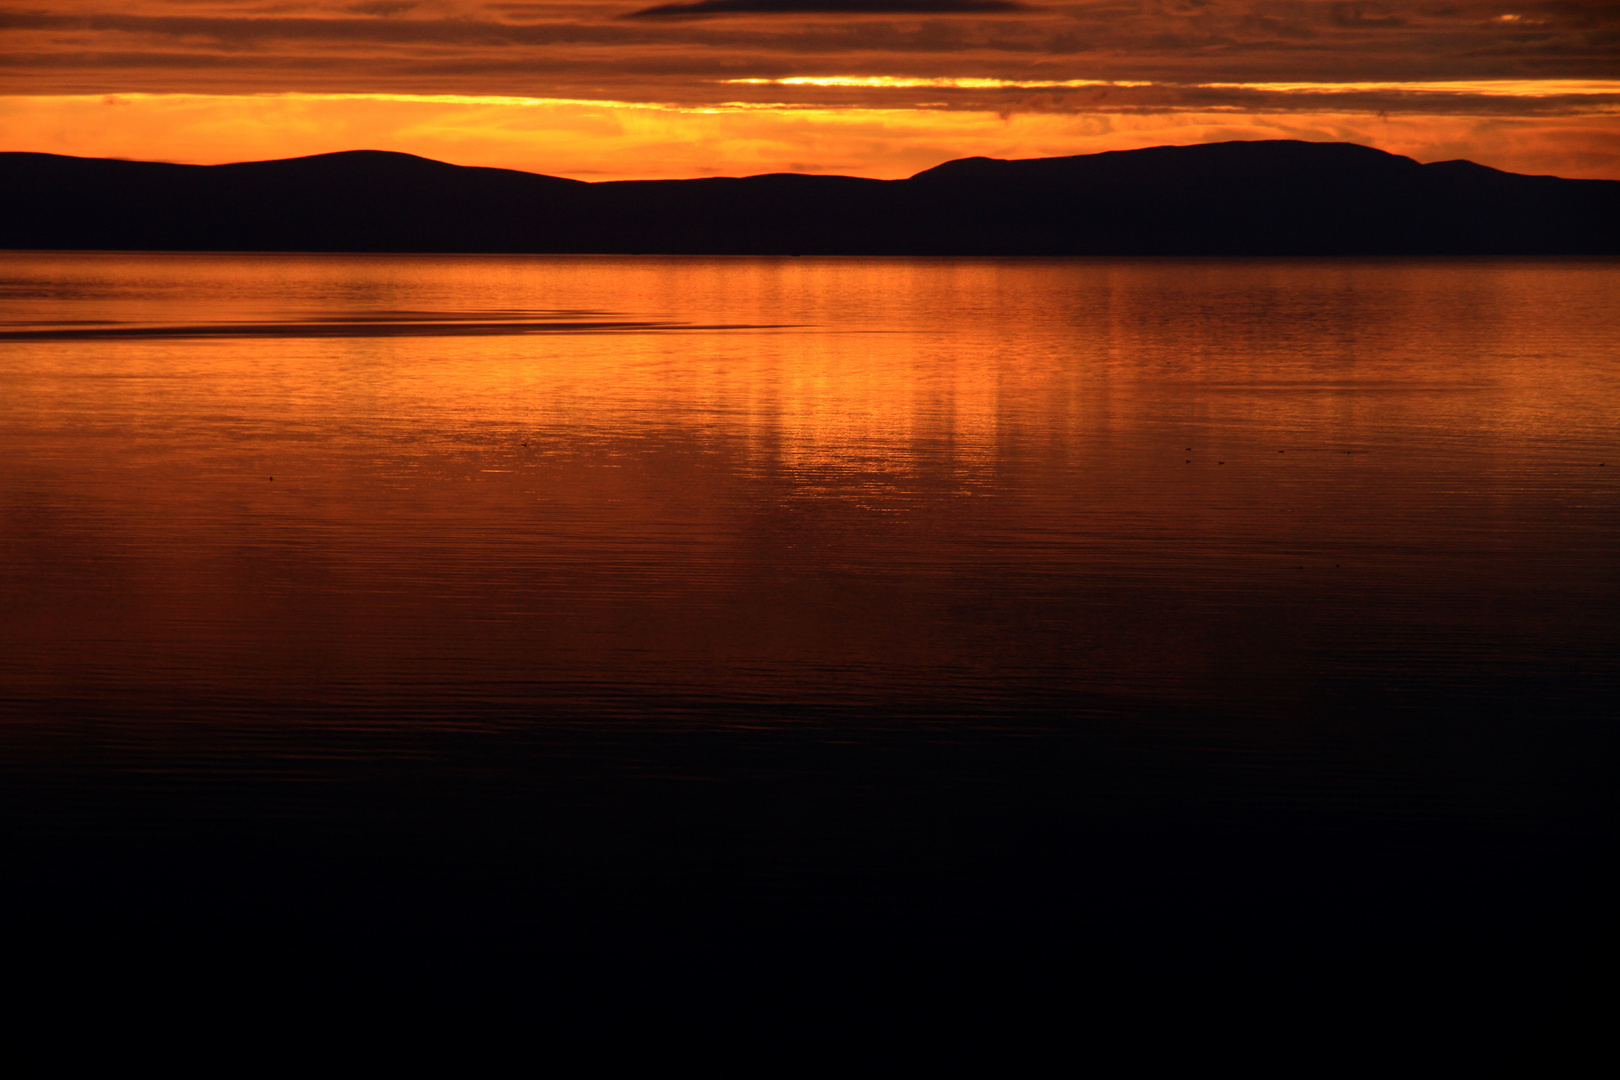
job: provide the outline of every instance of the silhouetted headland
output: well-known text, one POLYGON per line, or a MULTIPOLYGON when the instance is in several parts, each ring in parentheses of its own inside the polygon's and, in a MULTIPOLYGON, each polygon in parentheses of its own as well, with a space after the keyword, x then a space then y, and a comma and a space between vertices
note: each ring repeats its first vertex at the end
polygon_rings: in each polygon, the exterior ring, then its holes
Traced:
POLYGON ((200 166, 20 153, 0 153, 0 248, 37 249, 686 254, 1013 255, 1533 255, 1620 254, 1620 182, 1511 174, 1461 160, 1428 164, 1354 144, 1259 140, 1027 160, 962 158, 898 181, 797 174, 682 180, 591 183, 508 170, 456 166, 396 152, 356 151, 276 161, 200 166))

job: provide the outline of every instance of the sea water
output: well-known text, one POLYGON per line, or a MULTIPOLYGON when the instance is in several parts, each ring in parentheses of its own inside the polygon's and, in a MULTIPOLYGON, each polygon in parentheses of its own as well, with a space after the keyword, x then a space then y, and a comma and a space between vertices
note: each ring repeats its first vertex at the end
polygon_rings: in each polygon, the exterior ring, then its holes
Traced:
POLYGON ((1401 958, 1443 939, 1464 956, 1481 935, 1539 950, 1538 927, 1581 918, 1602 833, 1620 657, 1620 270, 1612 260, 678 258, 10 253, 0 260, 0 711, 13 894, 30 910, 81 912, 65 939, 171 937, 200 917, 229 939, 271 932, 442 944, 500 955, 700 955, 799 948, 847 958, 885 948, 1129 957, 1346 955, 1391 940, 1401 958))

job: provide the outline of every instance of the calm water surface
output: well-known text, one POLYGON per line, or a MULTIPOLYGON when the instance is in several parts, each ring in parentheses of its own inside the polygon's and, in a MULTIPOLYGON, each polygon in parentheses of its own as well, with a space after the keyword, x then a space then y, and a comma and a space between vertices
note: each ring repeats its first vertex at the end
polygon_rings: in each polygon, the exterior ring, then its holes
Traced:
POLYGON ((1588 901, 1620 662, 1620 269, 1611 261, 1293 261, 339 257, 10 253, 0 263, 0 697, 16 865, 42 905, 100 891, 85 923, 169 927, 180 895, 237 913, 268 891, 315 924, 389 924, 400 935, 492 933, 496 948, 601 949, 604 942, 862 941, 943 934, 996 951, 1087 946, 1125 934, 1185 951, 1236 940, 1278 951, 1393 940, 1404 955, 1470 910, 1469 935, 1559 921, 1588 901))

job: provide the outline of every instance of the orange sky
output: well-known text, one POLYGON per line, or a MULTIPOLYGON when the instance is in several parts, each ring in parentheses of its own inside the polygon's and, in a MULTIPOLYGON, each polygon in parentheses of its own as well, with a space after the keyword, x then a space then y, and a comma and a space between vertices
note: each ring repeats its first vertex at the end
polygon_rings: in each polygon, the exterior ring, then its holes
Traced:
POLYGON ((1318 0, 1115 0, 1081 5, 1012 0, 706 0, 660 5, 583 0, 0 0, 0 149, 210 163, 363 148, 401 150, 462 164, 495 165, 592 180, 810 170, 898 178, 958 156, 1031 157, 1240 137, 1358 141, 1427 161, 1462 157, 1514 171, 1620 178, 1620 7, 1609 3, 1325 2, 1318 0))

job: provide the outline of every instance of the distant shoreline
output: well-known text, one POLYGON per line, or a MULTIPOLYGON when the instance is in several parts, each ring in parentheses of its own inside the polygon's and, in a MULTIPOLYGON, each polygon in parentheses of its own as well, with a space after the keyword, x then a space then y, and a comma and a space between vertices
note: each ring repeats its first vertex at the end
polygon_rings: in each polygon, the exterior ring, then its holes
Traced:
POLYGON ((21 153, 0 153, 0 249, 464 254, 1050 256, 1447 256, 1620 254, 1620 181, 1518 175, 1462 161, 1427 164, 1354 144, 1261 140, 1027 160, 960 159, 898 181, 802 174, 683 180, 586 182, 507 170, 456 166, 404 154, 356 151, 277 161, 201 166, 21 153))

